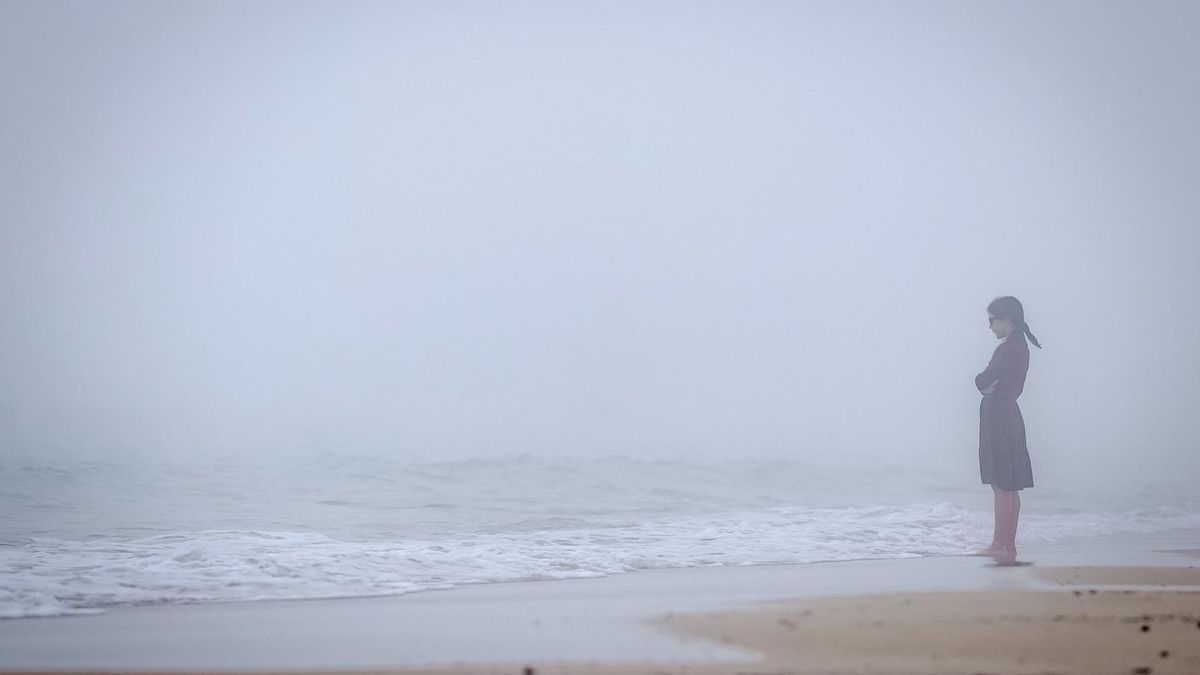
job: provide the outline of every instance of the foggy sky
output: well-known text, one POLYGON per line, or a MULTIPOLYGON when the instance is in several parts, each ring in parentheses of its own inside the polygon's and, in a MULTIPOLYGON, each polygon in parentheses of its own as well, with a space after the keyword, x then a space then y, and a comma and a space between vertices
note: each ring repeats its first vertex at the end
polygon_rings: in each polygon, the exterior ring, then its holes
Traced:
POLYGON ((984 308, 994 296, 1016 294, 1045 350, 1035 350, 1023 404, 1036 471, 1145 483, 1200 476, 1196 437, 1200 270, 1200 9, 1188 2, 306 3, 0 2, 0 453, 54 446, 67 451, 280 454, 316 447, 424 460, 522 453, 651 457, 786 457, 859 466, 883 462, 974 465, 978 398, 972 380, 995 348, 984 308))

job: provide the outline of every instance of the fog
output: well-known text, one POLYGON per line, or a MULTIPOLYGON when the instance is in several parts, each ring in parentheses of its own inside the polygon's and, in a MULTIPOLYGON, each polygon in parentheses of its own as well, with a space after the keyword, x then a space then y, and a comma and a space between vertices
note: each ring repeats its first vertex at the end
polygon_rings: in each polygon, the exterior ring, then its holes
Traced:
POLYGON ((1193 3, 820 3, 159 3, 0 3, 0 452, 289 457, 314 449, 425 461, 518 454, 702 459, 788 458, 855 469, 889 463, 974 468, 979 412, 973 381, 995 347, 984 309, 995 296, 1016 294, 1045 350, 1034 349, 1023 405, 1036 472, 1094 486, 1190 484, 1200 472, 1194 413, 1200 406, 1200 267, 1200 7, 1193 3))

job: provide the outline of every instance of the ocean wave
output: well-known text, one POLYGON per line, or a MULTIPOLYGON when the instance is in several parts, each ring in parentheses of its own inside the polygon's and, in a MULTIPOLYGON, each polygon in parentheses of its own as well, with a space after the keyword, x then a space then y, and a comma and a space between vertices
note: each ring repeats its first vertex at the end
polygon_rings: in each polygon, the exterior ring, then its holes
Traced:
MULTIPOLYGON (((563 527, 507 532, 477 532, 462 536, 398 538, 386 541, 346 541, 315 532, 216 530, 173 533, 128 540, 106 539, 83 541, 30 536, 0 548, 0 617, 12 618, 90 613, 115 605, 323 598, 392 595, 478 583, 596 577, 643 569, 725 565, 743 565, 960 554, 977 547, 991 531, 991 513, 945 502, 836 508, 787 507, 670 517, 612 526, 563 527)), ((1162 507, 1111 513, 1033 513, 1022 519, 1022 539, 1032 543, 1123 533, 1200 529, 1200 510, 1183 507, 1162 507)))

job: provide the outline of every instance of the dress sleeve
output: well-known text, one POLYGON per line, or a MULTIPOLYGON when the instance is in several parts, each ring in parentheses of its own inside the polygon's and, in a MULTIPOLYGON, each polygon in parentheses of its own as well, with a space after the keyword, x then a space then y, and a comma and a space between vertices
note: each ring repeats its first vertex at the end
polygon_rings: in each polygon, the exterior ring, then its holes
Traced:
POLYGON ((975 381, 977 389, 981 392, 994 382, 1001 380, 1009 371, 1013 360, 1011 350, 1006 348, 1007 344, 1001 344, 995 351, 985 370, 976 376, 975 381))

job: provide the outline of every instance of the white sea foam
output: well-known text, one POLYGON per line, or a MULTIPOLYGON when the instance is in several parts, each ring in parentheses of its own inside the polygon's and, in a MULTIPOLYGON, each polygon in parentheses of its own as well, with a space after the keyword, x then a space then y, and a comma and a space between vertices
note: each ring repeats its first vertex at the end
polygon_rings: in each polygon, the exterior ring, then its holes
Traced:
MULTIPOLYGON (((47 616, 95 611, 112 605, 401 594, 462 584, 601 576, 651 568, 782 563, 966 553, 991 535, 991 513, 973 491, 941 490, 943 500, 918 500, 915 494, 937 494, 936 482, 896 481, 894 472, 842 477, 797 463, 747 463, 721 466, 682 462, 649 463, 623 459, 551 462, 528 457, 417 466, 360 461, 288 471, 258 467, 139 467, 134 471, 115 465, 68 468, 28 465, 3 467, 2 505, 21 516, 0 535, 0 618, 47 616)), ((1129 532, 1200 529, 1200 508, 1193 504, 1167 504, 1109 510, 1028 506, 1022 522, 1022 541, 1043 542, 1129 532)))

